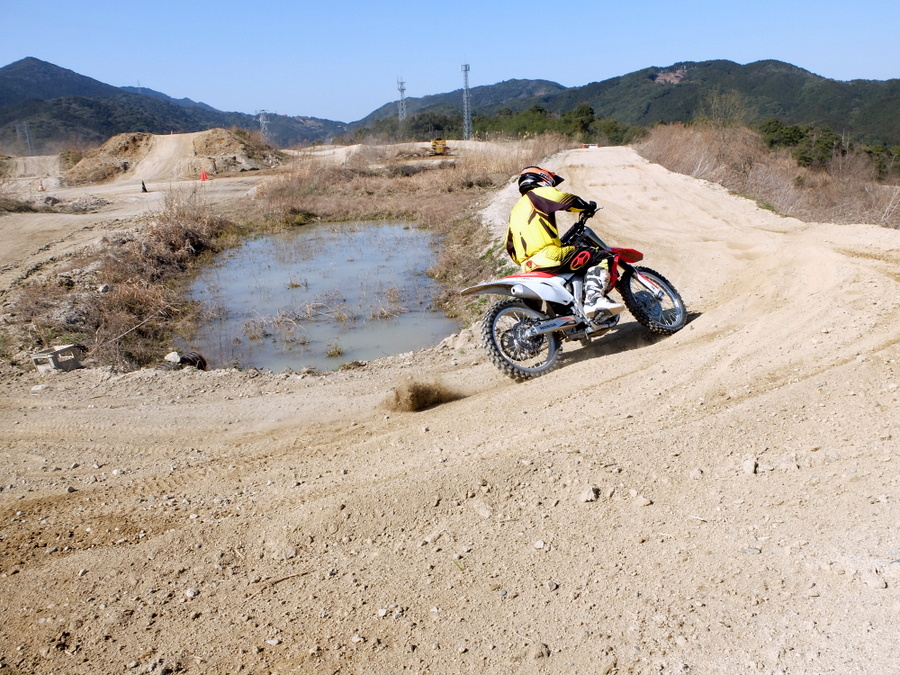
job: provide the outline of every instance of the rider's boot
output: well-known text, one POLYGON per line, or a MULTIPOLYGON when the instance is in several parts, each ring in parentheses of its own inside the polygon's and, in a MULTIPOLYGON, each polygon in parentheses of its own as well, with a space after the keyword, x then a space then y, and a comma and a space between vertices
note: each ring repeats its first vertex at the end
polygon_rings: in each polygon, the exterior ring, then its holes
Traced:
POLYGON ((583 304, 585 315, 593 319, 607 319, 620 313, 625 309, 624 305, 613 300, 605 293, 610 282, 610 272, 602 266, 593 266, 587 270, 585 277, 585 295, 583 304))

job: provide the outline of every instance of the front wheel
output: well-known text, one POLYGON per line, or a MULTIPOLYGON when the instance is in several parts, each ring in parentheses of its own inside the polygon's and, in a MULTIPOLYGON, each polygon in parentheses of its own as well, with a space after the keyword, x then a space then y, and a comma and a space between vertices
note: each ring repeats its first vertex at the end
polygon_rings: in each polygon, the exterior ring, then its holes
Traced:
POLYGON ((527 306, 524 302, 518 299, 509 299, 497 303, 488 310, 482 322, 482 339, 491 361, 508 376, 518 381, 534 378, 550 372, 557 365, 561 349, 561 343, 559 335, 552 333, 531 336, 528 329, 549 318, 544 314, 527 306))
POLYGON ((680 330, 686 323, 686 312, 684 303, 678 292, 670 282, 660 274, 649 268, 637 266, 623 274, 617 286, 626 306, 638 322, 653 332, 663 335, 670 335, 680 330), (649 288, 638 278, 639 274, 651 288, 649 288))

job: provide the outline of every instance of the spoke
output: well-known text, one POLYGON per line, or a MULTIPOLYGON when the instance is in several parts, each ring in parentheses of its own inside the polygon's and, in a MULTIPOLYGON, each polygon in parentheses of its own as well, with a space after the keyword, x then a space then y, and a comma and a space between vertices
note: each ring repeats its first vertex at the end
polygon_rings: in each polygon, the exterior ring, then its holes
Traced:
POLYGON ((542 365, 547 359, 548 344, 543 336, 529 337, 524 336, 526 329, 539 322, 526 313, 514 309, 497 318, 497 333, 502 351, 509 358, 518 363, 524 368, 533 368, 542 365))

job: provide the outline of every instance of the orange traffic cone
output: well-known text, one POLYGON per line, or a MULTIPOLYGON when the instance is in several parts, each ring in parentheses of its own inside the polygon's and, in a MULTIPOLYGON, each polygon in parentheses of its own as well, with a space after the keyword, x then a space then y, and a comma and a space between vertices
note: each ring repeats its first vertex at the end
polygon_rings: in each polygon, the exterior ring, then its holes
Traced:
POLYGON ((207 173, 204 169, 200 174, 200 180, 203 181, 207 181, 208 179, 208 175, 207 173))

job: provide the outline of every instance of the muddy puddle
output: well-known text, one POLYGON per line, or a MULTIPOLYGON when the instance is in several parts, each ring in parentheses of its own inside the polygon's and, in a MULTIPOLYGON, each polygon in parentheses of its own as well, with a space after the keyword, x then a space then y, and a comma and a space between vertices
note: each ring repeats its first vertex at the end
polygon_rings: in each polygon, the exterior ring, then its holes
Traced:
POLYGON ((364 361, 430 346, 458 330, 459 325, 431 307, 439 288, 425 273, 434 259, 431 233, 405 224, 357 223, 307 225, 284 233, 249 240, 239 248, 226 252, 202 271, 191 288, 191 298, 202 301, 210 316, 195 336, 181 342, 181 348, 200 351, 212 367, 241 367, 272 371, 331 370, 353 361, 364 361))

